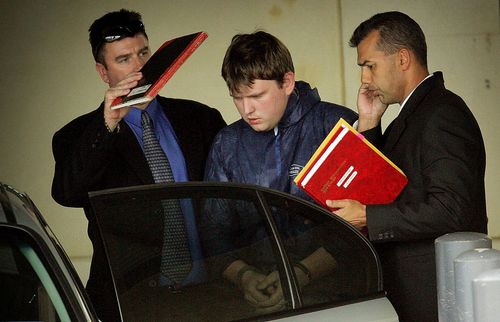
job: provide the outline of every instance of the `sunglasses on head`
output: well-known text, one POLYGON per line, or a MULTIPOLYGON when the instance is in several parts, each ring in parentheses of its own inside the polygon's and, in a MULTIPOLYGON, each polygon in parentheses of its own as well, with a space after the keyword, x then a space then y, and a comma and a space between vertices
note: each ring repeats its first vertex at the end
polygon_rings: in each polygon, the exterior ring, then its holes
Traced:
POLYGON ((132 37, 136 34, 141 32, 145 34, 144 24, 140 21, 131 21, 124 24, 108 27, 102 30, 101 35, 99 42, 95 48, 94 57, 96 57, 100 49, 104 43, 110 43, 128 37, 132 37))

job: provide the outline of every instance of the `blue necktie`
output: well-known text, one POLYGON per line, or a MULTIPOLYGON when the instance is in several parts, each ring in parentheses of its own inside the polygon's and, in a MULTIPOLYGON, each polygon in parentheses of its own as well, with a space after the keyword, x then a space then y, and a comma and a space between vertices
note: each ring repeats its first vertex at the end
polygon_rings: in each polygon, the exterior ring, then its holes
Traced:
MULTIPOLYGON (((192 268, 191 258, 184 221, 184 217, 178 200, 163 200, 161 202, 164 214, 164 238, 160 271, 165 276, 171 281, 180 285, 192 268)), ((147 112, 143 111, 141 115, 141 122, 143 133, 143 141, 144 153, 153 176, 155 183, 164 183, 175 182, 170 164, 157 139, 151 119, 147 112)))

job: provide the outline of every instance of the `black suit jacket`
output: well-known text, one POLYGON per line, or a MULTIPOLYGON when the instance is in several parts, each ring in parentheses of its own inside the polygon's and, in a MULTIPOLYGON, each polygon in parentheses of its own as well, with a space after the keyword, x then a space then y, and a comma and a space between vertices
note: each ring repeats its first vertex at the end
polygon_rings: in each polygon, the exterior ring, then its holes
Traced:
MULTIPOLYGON (((52 196, 59 204, 70 207, 83 207, 89 222, 88 231, 94 250, 87 290, 99 316, 105 321, 113 321, 118 319, 111 280, 102 243, 96 224, 96 220, 89 203, 88 192, 105 189, 155 183, 142 150, 134 134, 127 124, 122 119, 119 132, 111 134, 105 128, 103 114, 103 104, 98 109, 77 118, 55 133, 52 144, 55 161, 55 171, 52 187, 52 196)), ((186 100, 157 97, 157 98, 174 130, 185 159, 189 180, 202 180, 204 172, 206 158, 210 149, 213 138, 226 123, 218 111, 200 103, 186 100)))
POLYGON ((447 233, 459 231, 473 231, 487 233, 487 223, 484 182, 485 164, 485 149, 479 127, 473 115, 462 99, 445 88, 442 73, 438 72, 417 87, 388 131, 382 137, 380 127, 364 132, 365 137, 380 148, 407 176, 410 181, 395 202, 387 205, 368 205, 366 209, 369 238, 374 242, 380 257, 384 273, 384 286, 402 321, 437 321, 436 275, 434 245, 435 238, 447 233))

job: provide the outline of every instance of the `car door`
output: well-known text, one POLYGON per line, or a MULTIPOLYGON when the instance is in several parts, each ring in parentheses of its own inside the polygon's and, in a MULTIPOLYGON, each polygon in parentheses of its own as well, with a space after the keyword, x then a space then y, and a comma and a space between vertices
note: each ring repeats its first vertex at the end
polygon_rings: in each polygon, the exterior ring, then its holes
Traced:
POLYGON ((82 285, 67 256, 40 213, 28 196, 0 182, 0 321, 44 321, 48 322, 97 321, 82 285))
POLYGON ((105 246, 121 314, 124 321, 213 321, 295 319, 301 317, 311 320, 345 321, 346 314, 355 321, 397 321, 397 317, 383 293, 380 264, 372 246, 362 234, 342 219, 313 204, 285 193, 261 187, 228 183, 187 183, 153 185, 106 190, 90 193, 90 198, 105 246), (191 260, 190 269, 180 283, 174 283, 162 267, 166 265, 165 250, 165 216, 169 216, 164 203, 174 201, 179 204, 184 216, 184 238, 188 239, 191 260), (228 278, 232 265, 242 264, 256 277, 254 293, 244 292, 248 285, 242 285, 242 275, 234 279, 228 278), (370 308, 370 315, 364 310, 370 308))

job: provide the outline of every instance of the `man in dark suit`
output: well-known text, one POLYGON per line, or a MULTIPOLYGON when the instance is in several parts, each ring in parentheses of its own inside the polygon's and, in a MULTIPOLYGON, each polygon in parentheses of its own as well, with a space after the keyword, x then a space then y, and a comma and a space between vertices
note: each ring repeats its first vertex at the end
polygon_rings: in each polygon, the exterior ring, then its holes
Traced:
POLYGON ((350 46, 357 47, 358 63, 362 70, 358 101, 359 120, 358 129, 390 159, 403 170, 409 179, 409 183, 393 203, 384 205, 365 205, 353 200, 341 200, 329 201, 329 207, 337 208, 336 213, 360 229, 367 229, 369 239, 374 242, 382 263, 385 289, 402 322, 411 321, 438 321, 434 239, 446 233, 461 231, 473 231, 486 233, 487 223, 484 182, 485 162, 485 150, 479 127, 473 115, 462 99, 445 88, 442 72, 428 73, 425 37, 419 25, 405 14, 398 12, 386 12, 374 16, 359 25, 351 37, 350 46), (382 136, 380 121, 388 105, 395 103, 402 105, 399 114, 382 136))
POLYGON ((139 71, 151 55, 148 39, 139 13, 123 10, 109 13, 94 21, 89 30, 91 47, 96 63, 96 69, 102 80, 110 85, 105 94, 103 103, 97 109, 74 120, 55 133, 53 140, 53 152, 56 163, 52 189, 52 197, 62 205, 72 207, 83 207, 89 222, 88 233, 94 248, 89 280, 86 288, 99 317, 104 321, 114 321, 119 319, 109 270, 106 262, 101 238, 97 229, 96 220, 89 203, 87 192, 104 189, 154 183, 153 174, 143 151, 144 141, 142 137, 141 112, 147 112, 154 126, 154 132, 164 153, 169 161, 175 181, 202 180, 206 160, 213 138, 225 123, 218 111, 200 103, 188 100, 157 97, 149 103, 112 110, 111 104, 115 98, 129 93, 142 77, 139 71))

